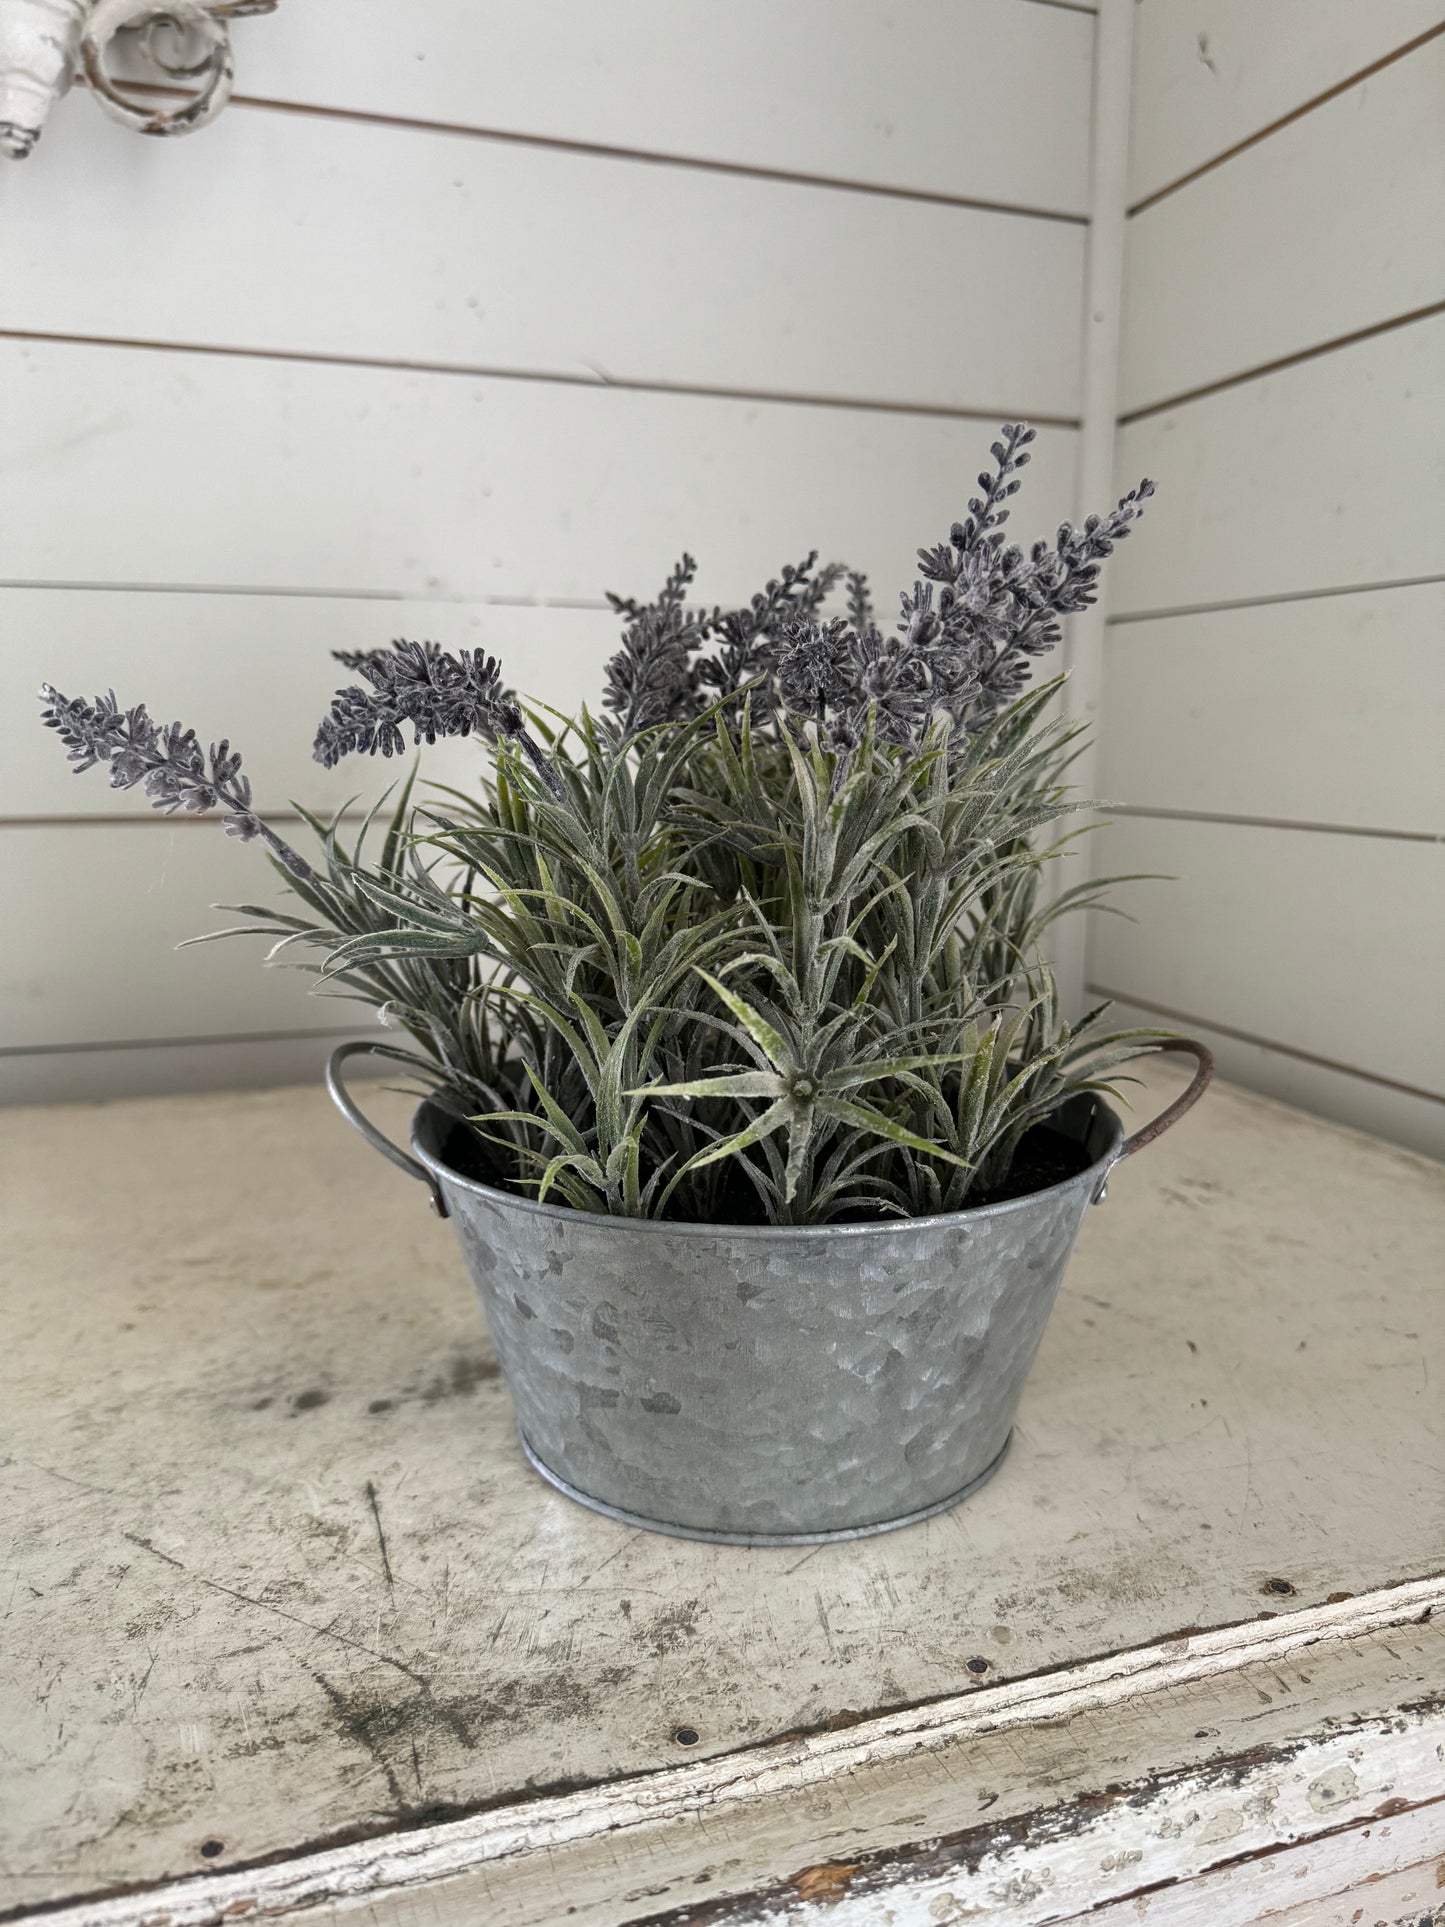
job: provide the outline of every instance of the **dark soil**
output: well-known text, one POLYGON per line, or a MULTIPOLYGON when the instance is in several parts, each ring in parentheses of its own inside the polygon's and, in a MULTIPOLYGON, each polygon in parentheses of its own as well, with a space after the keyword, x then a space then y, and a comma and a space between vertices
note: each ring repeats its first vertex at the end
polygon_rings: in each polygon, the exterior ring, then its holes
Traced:
POLYGON ((1086 1169, 1091 1160, 1087 1147, 1079 1140, 1046 1126, 1036 1126, 1023 1137, 1004 1182, 988 1192, 976 1191, 970 1193, 966 1208, 1012 1200, 1066 1181, 1086 1169))
MULTIPOLYGON (((1005 1181, 987 1191, 976 1189, 968 1196, 966 1209, 1018 1199, 1077 1176, 1092 1162, 1087 1147, 1076 1138, 1042 1124, 1029 1131, 1020 1143, 1005 1181)), ((500 1190, 516 1190, 497 1168, 486 1145, 465 1125, 455 1123, 441 1144, 442 1159, 457 1173, 500 1190)), ((726 1187, 714 1220, 719 1225, 758 1225, 762 1223, 756 1193, 746 1179, 738 1178, 726 1187)), ((896 1217, 858 1215, 839 1222, 901 1222, 896 1217)), ((554 1192, 550 1201, 561 1204, 565 1201, 554 1192)), ((520 1197, 533 1194, 518 1190, 520 1197)))

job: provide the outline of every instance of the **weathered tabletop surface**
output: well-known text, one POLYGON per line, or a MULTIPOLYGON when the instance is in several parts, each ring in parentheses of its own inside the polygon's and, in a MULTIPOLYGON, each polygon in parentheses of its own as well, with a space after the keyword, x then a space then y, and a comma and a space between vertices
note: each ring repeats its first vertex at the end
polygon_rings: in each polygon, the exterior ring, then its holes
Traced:
MULTIPOLYGON (((1255 1920, 1250 1851, 1328 1835, 1359 1879, 1413 1879, 1445 1849, 1441 1719, 1445 1478, 1439 1434, 1445 1170, 1239 1091, 1217 1088, 1182 1126, 1115 1174, 1106 1206, 1091 1213, 1023 1402, 1014 1450, 998 1478, 954 1513, 870 1542, 777 1550, 724 1549, 636 1532, 572 1506, 530 1474, 451 1231, 307 1089, 0 1112, 0 1397, 0 1914, 69 1902, 65 1920, 197 1922, 287 1913, 410 1922, 686 1919, 1043 1920, 1085 1911, 1169 1920, 1203 1871, 1220 1868, 1203 1921, 1255 1920)), ((1416 1890, 1381 1888, 1357 1920, 1419 1918, 1416 1890)), ((1161 1064, 1138 1108, 1156 1109, 1179 1081, 1161 1064)), ((373 1112, 396 1127, 404 1100, 377 1091, 373 1112)), ((1301 1906, 1325 1877, 1302 1862, 1301 1906)))

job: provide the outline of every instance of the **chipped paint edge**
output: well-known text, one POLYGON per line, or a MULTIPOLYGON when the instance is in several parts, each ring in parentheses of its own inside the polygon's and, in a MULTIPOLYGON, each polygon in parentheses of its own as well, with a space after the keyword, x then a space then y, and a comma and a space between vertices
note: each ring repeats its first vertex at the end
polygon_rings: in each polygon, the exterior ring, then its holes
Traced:
POLYGON ((1445 1573, 1306 1609, 1210 1631, 1192 1632, 1068 1668, 977 1689, 827 1732, 767 1743, 682 1766, 491 1809, 466 1818, 295 1856, 254 1869, 189 1877, 131 1893, 46 1907, 47 1927, 223 1927, 234 1920, 294 1920, 326 1905, 379 1907, 502 1861, 538 1860, 602 1836, 625 1840, 627 1831, 767 1797, 807 1798, 843 1773, 992 1733, 1089 1717, 1140 1695, 1175 1692, 1324 1643, 1346 1643, 1422 1621, 1445 1608, 1445 1573))
POLYGON ((1437 1700, 1372 1715, 1266 1749, 1124 1784, 1023 1815, 832 1868, 823 1865, 710 1908, 680 1908, 643 1927, 871 1927, 1030 1927, 1110 1919, 1136 1927, 1256 1927, 1297 1902, 1345 1895, 1404 1864, 1445 1853, 1445 1800, 1436 1798, 1445 1748, 1445 1704, 1437 1700))

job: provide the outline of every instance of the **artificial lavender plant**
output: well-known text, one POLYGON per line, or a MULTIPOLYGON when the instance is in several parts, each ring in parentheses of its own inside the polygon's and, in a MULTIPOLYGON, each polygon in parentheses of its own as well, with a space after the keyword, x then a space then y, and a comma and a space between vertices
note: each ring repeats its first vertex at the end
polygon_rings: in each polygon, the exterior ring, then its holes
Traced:
POLYGON ((403 780, 373 856, 373 810, 348 847, 340 822, 306 817, 321 852, 310 864, 256 814, 238 754, 106 697, 88 704, 44 687, 45 714, 79 770, 106 763, 116 787, 142 785, 160 810, 224 808, 228 833, 264 841, 297 909, 240 906, 243 932, 268 935, 281 962, 309 954, 320 988, 374 1004, 399 1041, 385 1046, 457 1120, 489 1181, 590 1210, 635 1216, 796 1223, 950 1210, 998 1191, 1024 1138, 1065 1100, 1161 1042, 1161 1032, 1102 1033, 1100 1009, 1073 1027, 1062 1017, 1040 939, 1055 916, 1101 900, 1097 881, 1044 898, 1040 878, 1062 844, 1043 835, 1076 805, 1062 779, 1079 731, 1048 714, 1057 683, 1028 686, 1034 662, 1058 644, 1061 619, 1094 600, 1101 564, 1137 521, 1152 484, 1024 551, 1003 534, 1034 434, 1006 424, 966 517, 920 559, 893 627, 880 626, 863 576, 806 557, 737 609, 705 608, 691 597, 696 565, 685 555, 652 602, 610 598, 624 630, 605 674, 603 712, 563 724, 517 699, 492 656, 408 641, 337 658, 359 679, 338 692, 314 742, 321 763, 459 736, 482 737, 491 759, 474 792, 413 801, 414 771, 403 780))

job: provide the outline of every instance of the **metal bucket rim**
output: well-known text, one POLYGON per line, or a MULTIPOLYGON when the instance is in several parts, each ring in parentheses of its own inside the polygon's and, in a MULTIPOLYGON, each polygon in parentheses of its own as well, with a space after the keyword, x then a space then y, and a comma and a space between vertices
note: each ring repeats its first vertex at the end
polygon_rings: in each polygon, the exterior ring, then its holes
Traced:
POLYGON ((740 1225, 712 1222, 657 1220, 580 1212, 573 1206, 541 1203, 469 1178, 444 1162, 421 1139, 429 1119, 446 1119, 448 1114, 429 1101, 423 1101, 414 1115, 410 1137, 412 1151, 436 1180, 472 1193, 507 1209, 574 1224, 580 1219, 591 1219, 600 1226, 679 1237, 728 1237, 732 1239, 807 1240, 898 1235, 901 1230, 918 1228, 965 1229, 968 1225, 1034 1206, 1040 1200, 1092 1184, 1096 1191, 1117 1160, 1125 1129, 1116 1111, 1096 1092, 1078 1094, 1091 1098, 1097 1115, 1108 1125, 1108 1143, 1095 1161, 1073 1176, 1014 1198, 952 1212, 916 1217, 900 1217, 864 1223, 805 1226, 740 1225))

